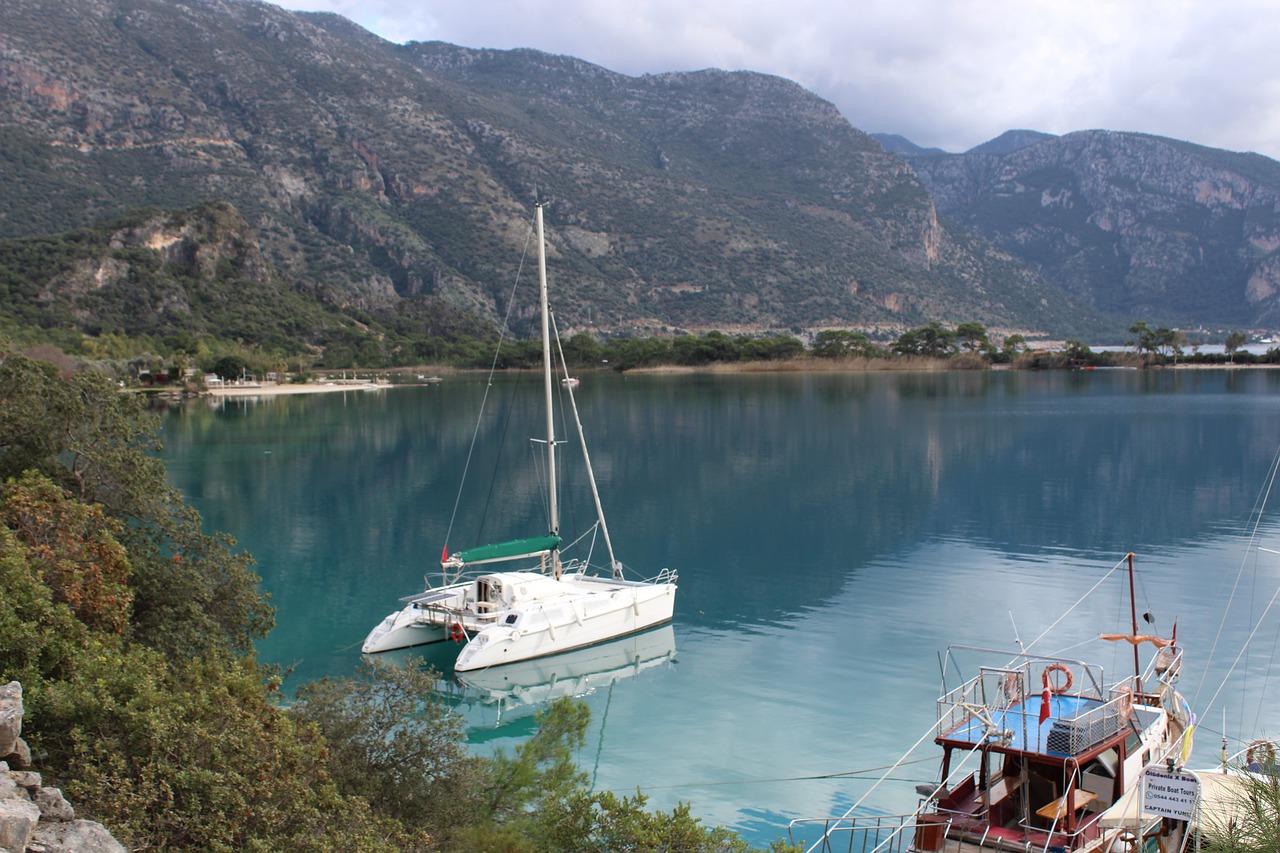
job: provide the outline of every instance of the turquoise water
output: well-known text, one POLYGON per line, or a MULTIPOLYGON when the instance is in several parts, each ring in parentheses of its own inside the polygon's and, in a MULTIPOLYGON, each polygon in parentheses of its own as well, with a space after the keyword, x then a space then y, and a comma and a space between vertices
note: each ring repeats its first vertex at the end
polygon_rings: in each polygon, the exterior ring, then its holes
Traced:
MULTIPOLYGON (((1280 533, 1266 513, 1250 549, 1255 507, 1280 440, 1280 370, 1171 372, 585 376, 577 396, 618 557, 642 575, 675 567, 682 584, 671 631, 482 683, 443 685, 466 716, 476 750, 510 747, 529 734, 533 709, 559 691, 584 696, 594 716, 580 763, 602 788, 648 793, 655 808, 690 801, 708 823, 732 826, 758 845, 785 834, 790 818, 841 813, 935 721, 940 654, 950 642, 1007 646, 1037 635, 1130 550, 1138 554, 1138 604, 1167 636, 1174 621, 1187 656, 1183 689, 1203 718, 1195 758, 1211 765, 1224 724, 1232 738, 1280 729, 1268 667, 1277 638, 1277 619, 1267 619, 1221 692, 1219 688, 1280 579, 1280 533), (1239 569, 1246 575, 1223 622, 1239 569)), ((251 553, 279 611, 277 629, 259 646, 263 659, 294 666, 293 682, 352 672, 364 634, 437 567, 440 551, 542 529, 541 478, 523 421, 537 409, 539 391, 530 381, 501 380, 490 389, 486 418, 476 427, 485 381, 464 376, 433 386, 255 400, 201 401, 167 413, 163 456, 171 477, 215 528, 231 533, 251 553), (458 492, 474 437, 466 488, 458 492)), ((1129 613, 1119 587, 1063 620, 1060 646, 1122 675, 1129 651, 1087 642, 1099 632, 1123 629, 1129 613)), ((914 784, 933 779, 933 765, 904 765, 865 802, 870 810, 898 812, 915 806, 914 784)), ((592 511, 585 491, 564 499, 566 525, 592 511)))

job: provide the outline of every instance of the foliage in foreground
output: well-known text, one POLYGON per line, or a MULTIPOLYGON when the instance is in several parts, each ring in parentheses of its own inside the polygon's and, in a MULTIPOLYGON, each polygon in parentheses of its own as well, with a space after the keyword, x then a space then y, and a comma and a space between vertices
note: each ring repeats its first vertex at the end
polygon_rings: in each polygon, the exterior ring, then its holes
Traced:
POLYGON ((63 380, 49 364, 14 354, 0 358, 0 481, 37 471, 68 496, 112 521, 113 535, 129 560, 129 638, 177 657, 196 657, 219 651, 247 651, 273 626, 273 612, 259 592, 250 557, 233 551, 234 541, 223 535, 205 535, 199 516, 165 480, 163 466, 153 454, 159 421, 135 395, 120 394, 118 387, 97 371, 84 371, 63 380))
POLYGON ((0 679, 22 681, 27 714, 23 728, 45 780, 64 789, 82 816, 102 821, 129 848, 162 851, 466 851, 745 850, 747 845, 724 828, 704 828, 683 804, 669 814, 645 811, 645 798, 593 792, 571 758, 587 726, 586 706, 565 700, 541 715, 537 734, 512 754, 481 760, 466 753, 458 719, 438 701, 433 673, 373 664, 356 677, 306 685, 290 710, 279 703, 279 678, 254 660, 251 643, 270 628, 271 610, 258 592, 250 561, 228 537, 204 535, 197 515, 164 480, 164 470, 150 453, 156 424, 138 402, 98 374, 59 376, 51 366, 0 351, 0 679))
POLYGON ((1206 853, 1274 853, 1280 849, 1280 777, 1270 774, 1241 774, 1238 778, 1242 784, 1221 813, 1206 815, 1205 827, 1200 849, 1206 853))
POLYGON ((330 744, 330 775, 343 793, 362 797, 409 825, 428 828, 441 850, 523 853, 590 851, 747 851, 747 844, 727 829, 704 827, 685 803, 668 812, 646 810, 646 797, 591 791, 587 777, 573 762, 573 751, 582 746, 590 716, 585 704, 564 697, 538 714, 536 734, 510 754, 501 751, 491 759, 470 758, 462 747, 460 722, 443 704, 436 689, 440 675, 411 659, 402 665, 365 661, 354 678, 320 680, 302 688, 289 714, 297 722, 313 725, 330 744))

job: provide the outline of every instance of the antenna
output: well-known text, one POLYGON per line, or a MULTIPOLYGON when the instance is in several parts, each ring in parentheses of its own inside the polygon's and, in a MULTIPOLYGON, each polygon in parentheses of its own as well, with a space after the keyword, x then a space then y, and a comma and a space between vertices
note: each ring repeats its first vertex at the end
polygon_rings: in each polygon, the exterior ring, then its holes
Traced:
POLYGON ((1008 613, 1014 633, 1015 640, 1020 652, 1025 652, 1025 649, 1021 640, 1011 609, 1008 613))

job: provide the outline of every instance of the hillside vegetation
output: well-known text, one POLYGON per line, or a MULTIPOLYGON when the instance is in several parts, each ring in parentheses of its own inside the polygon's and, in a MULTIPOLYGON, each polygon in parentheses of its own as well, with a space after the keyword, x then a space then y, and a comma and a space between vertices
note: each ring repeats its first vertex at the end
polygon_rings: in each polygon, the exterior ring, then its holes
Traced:
POLYGON ((995 333, 1041 338, 1116 339, 1139 318, 1181 329, 1257 329, 1280 325, 1280 163, 1138 134, 1091 131, 1061 136, 1015 130, 959 156, 920 148, 899 137, 865 135, 827 102, 791 82, 763 74, 711 70, 630 77, 576 59, 528 50, 476 50, 440 43, 392 44, 335 15, 291 12, 249 0, 6 0, 0 9, 0 225, 6 290, 0 313, 14 339, 137 356, 160 339, 263 349, 280 358, 333 366, 425 362, 459 342, 526 328, 532 299, 508 315, 508 296, 530 274, 530 211, 535 201, 547 202, 549 269, 561 331, 609 339, 699 333, 812 335, 824 330, 853 330, 883 340, 929 323, 981 323, 995 333))

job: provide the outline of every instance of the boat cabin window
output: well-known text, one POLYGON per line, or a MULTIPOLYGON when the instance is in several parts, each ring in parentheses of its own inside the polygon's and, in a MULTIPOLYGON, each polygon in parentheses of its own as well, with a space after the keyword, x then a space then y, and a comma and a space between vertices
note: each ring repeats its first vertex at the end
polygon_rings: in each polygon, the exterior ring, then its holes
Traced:
POLYGON ((1115 778, 1117 772, 1119 757, 1114 748, 1110 748, 1102 753, 1086 768, 1086 772, 1092 772, 1105 775, 1111 778, 1115 778))
POLYGON ((510 625, 514 625, 517 621, 520 615, 516 613, 509 613, 505 619, 505 624, 510 625))
POLYGON ((1141 745, 1141 737, 1139 733, 1134 732, 1130 732, 1125 743, 1125 752, 1127 756, 1131 756, 1138 750, 1141 745))

